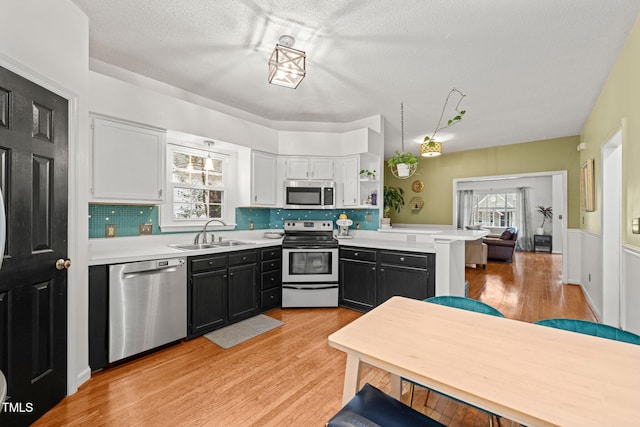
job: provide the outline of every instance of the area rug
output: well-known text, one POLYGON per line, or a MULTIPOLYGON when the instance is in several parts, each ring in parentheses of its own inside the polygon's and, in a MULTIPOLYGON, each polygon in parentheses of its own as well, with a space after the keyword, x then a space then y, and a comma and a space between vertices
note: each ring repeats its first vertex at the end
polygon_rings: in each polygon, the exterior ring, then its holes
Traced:
POLYGON ((283 325, 283 322, 265 315, 261 314, 203 335, 215 344, 225 349, 227 349, 275 328, 283 325))

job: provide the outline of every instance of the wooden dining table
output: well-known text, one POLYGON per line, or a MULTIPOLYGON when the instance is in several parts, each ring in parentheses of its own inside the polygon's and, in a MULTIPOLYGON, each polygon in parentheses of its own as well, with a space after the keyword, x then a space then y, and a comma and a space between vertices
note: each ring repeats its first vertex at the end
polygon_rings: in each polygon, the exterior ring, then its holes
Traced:
POLYGON ((358 390, 360 368, 362 362, 391 372, 391 394, 399 400, 401 392, 400 378, 406 378, 460 400, 528 426, 617 426, 640 425, 640 346, 425 302, 401 297, 394 297, 329 336, 329 345, 347 353, 343 395, 343 403, 348 402, 358 390))

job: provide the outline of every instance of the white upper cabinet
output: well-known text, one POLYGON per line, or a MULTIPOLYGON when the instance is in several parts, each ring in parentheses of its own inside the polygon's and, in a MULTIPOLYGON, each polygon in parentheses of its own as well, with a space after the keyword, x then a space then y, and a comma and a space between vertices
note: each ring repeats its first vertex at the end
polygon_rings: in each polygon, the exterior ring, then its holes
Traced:
POLYGON ((325 180, 334 180, 334 159, 330 158, 307 158, 287 157, 285 163, 285 179, 302 179, 325 180))
POLYGON ((279 187, 276 184, 277 156, 271 154, 253 151, 252 154, 252 170, 251 205, 267 205, 269 206, 276 205, 277 197, 276 191, 279 187))
POLYGON ((342 170, 343 184, 343 207, 359 206, 359 200, 359 156, 350 156, 342 159, 342 164, 343 172, 342 170))
POLYGON ((91 174, 91 200, 98 202, 142 203, 158 204, 163 201, 165 150, 165 130, 98 117, 92 117, 91 123, 93 132, 91 174))

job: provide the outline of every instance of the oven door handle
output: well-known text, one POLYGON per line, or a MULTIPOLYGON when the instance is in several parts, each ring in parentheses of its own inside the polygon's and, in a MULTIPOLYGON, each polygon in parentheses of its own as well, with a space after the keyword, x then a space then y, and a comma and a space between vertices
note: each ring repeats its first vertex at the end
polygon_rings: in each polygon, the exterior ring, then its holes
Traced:
POLYGON ((335 249, 339 248, 339 246, 331 245, 332 246, 312 245, 302 244, 298 245, 294 245, 288 244, 289 245, 284 245, 282 246, 283 250, 300 249, 304 250, 307 249, 327 249, 325 250, 335 249))
POLYGON ((338 285, 321 286, 315 287, 313 285, 303 286, 283 285, 283 289, 307 290, 318 290, 333 289, 338 287, 338 285))

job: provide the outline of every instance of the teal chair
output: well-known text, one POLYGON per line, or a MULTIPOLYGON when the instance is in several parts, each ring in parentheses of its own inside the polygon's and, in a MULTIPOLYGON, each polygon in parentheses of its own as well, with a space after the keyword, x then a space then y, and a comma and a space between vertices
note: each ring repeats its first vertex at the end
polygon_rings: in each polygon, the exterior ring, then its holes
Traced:
POLYGON ((574 332, 623 342, 640 345, 640 336, 630 332, 607 325, 589 321, 563 318, 553 318, 537 321, 535 324, 574 332))
MULTIPOLYGON (((437 296, 423 300, 426 302, 480 313, 500 317, 505 317, 500 311, 489 305, 480 301, 470 298, 455 296, 437 296)), ((410 400, 409 405, 412 405, 415 384, 427 390, 427 402, 428 400, 431 389, 425 386, 403 378, 403 380, 410 383, 410 400)), ((495 416, 499 426, 499 417, 495 414, 488 412, 481 408, 470 405, 475 408, 488 413, 490 417, 489 422, 490 426, 493 426, 493 421, 495 416)), ((462 403, 469 405, 468 403, 459 400, 450 396, 445 395, 447 397, 462 403)))

